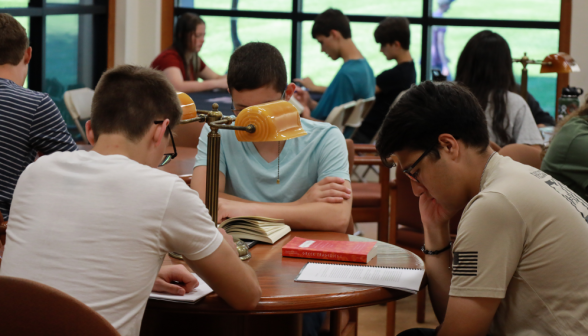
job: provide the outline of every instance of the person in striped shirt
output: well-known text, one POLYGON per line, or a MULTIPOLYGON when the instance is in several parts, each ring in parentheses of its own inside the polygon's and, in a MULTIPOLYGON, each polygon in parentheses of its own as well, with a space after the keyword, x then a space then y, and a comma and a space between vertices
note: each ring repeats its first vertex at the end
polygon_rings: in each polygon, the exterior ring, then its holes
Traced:
POLYGON ((24 27, 8 14, 0 13, 0 166, 0 210, 5 220, 8 220, 11 203, 15 186, 21 174, 28 165, 34 161, 38 153, 46 155, 59 151, 77 151, 77 146, 67 129, 64 121, 54 102, 46 94, 23 88, 28 71, 28 65, 32 56, 32 51, 24 27))

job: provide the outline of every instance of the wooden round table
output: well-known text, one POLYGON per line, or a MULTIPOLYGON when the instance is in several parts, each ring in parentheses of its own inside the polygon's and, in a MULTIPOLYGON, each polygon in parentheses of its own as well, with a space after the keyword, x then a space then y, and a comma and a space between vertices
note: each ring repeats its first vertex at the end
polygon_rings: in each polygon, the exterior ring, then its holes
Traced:
MULTIPOLYGON (((347 241, 374 241, 370 239, 340 233, 324 232, 294 231, 289 234, 273 245, 259 243, 251 249, 252 258, 246 262, 256 271, 262 291, 262 297, 256 308, 250 311, 238 311, 231 308, 214 292, 195 304, 178 303, 153 300, 149 300, 144 317, 141 335, 179 334, 191 331, 203 335, 301 335, 302 313, 324 311, 337 311, 393 301, 409 296, 407 292, 379 287, 299 282, 294 281, 305 264, 312 261, 319 262, 332 262, 309 259, 282 257, 281 252, 282 246, 295 236, 312 239, 347 241)), ((377 241, 378 254, 368 265, 424 269, 424 263, 418 256, 397 246, 377 241)), ((184 263, 167 257, 163 265, 184 263)), ((336 321, 338 315, 332 314, 336 321)), ((338 334, 333 329, 331 334, 338 334)))

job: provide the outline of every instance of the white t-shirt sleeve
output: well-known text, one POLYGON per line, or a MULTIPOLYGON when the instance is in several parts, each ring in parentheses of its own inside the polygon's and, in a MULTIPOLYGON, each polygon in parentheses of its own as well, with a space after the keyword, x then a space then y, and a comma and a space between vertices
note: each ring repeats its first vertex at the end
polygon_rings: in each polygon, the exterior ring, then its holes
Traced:
POLYGON ((449 296, 468 297, 504 298, 509 284, 518 266, 525 244, 525 227, 524 222, 514 205, 502 194, 492 192, 478 195, 475 201, 464 211, 453 248, 452 277, 449 296))
POLYGON ((198 260, 210 255, 219 247, 222 242, 223 238, 213 222, 205 206, 199 197, 197 192, 189 188, 182 180, 178 178, 171 191, 166 211, 162 219, 161 234, 161 248, 167 252, 176 252, 191 260, 198 260))
POLYGON ((536 124, 531 111, 527 103, 521 98, 521 104, 513 115, 514 117, 511 123, 513 123, 513 137, 516 143, 532 145, 545 143, 536 124))

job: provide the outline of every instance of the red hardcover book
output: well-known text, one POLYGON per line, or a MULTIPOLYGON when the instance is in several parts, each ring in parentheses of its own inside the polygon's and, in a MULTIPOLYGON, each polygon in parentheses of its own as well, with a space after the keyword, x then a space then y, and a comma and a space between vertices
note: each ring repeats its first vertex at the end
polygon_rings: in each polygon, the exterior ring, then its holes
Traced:
POLYGON ((340 241, 335 241, 315 240, 297 237, 295 237, 282 248, 282 256, 287 257, 293 257, 342 261, 368 263, 377 253, 377 249, 375 248, 376 242, 362 242, 340 241))

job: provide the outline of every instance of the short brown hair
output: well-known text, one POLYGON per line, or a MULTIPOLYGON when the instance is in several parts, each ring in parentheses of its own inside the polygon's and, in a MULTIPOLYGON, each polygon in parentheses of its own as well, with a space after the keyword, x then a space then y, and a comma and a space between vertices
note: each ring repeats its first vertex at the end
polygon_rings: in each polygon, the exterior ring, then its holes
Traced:
POLYGON ((338 9, 329 8, 329 9, 320 14, 315 18, 311 33, 314 39, 320 36, 330 37, 330 31, 333 30, 339 31, 343 38, 347 39, 352 37, 349 19, 338 9))
POLYGON ((376 29, 374 35, 376 42, 383 45, 388 44, 392 44, 396 41, 398 41, 404 50, 408 50, 410 43, 410 33, 409 22, 406 18, 400 17, 389 17, 382 21, 376 29))
POLYGON ((15 19, 10 14, 0 13, 0 65, 9 64, 14 65, 18 65, 23 58, 25 52, 29 45, 27 34, 25 28, 15 19))
POLYGON ((236 89, 237 91, 258 89, 262 87, 269 86, 280 92, 284 91, 287 85, 287 74, 284 60, 278 49, 268 43, 258 42, 251 42, 240 47, 235 50, 230 59, 227 77, 228 89, 236 89))
POLYGON ((174 127, 180 122, 182 111, 176 91, 160 71, 144 67, 128 65, 121 65, 105 72, 98 83, 93 97, 91 113, 92 129, 97 141, 100 134, 117 133, 123 133, 129 140, 137 142, 144 136, 155 120, 170 119, 170 129, 174 127))

